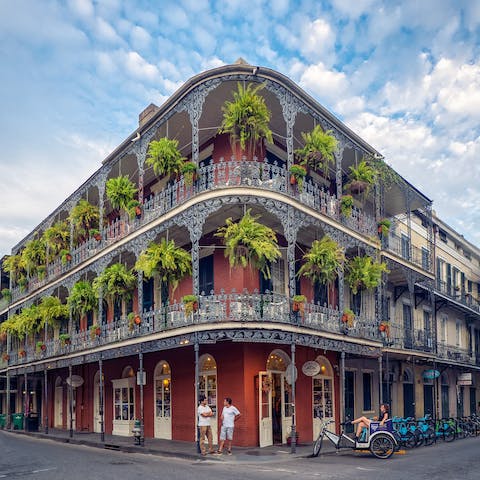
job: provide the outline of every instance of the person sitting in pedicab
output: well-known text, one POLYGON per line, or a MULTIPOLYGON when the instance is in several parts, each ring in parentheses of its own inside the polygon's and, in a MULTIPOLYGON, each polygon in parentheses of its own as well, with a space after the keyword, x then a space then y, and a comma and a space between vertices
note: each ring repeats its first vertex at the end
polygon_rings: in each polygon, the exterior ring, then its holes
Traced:
POLYGON ((372 421, 378 421, 380 426, 383 426, 389 417, 389 405, 384 403, 380 405, 380 413, 378 417, 374 417, 373 420, 369 419, 364 416, 358 418, 350 422, 354 425, 358 424, 355 438, 356 441, 359 441, 362 433, 363 428, 369 428, 372 421))

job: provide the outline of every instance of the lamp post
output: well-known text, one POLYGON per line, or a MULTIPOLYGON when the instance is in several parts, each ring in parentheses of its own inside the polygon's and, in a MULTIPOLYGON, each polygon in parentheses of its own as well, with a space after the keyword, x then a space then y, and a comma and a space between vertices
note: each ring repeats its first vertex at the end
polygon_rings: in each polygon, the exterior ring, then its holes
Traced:
POLYGON ((103 361, 101 357, 99 360, 99 406, 100 422, 100 426, 101 442, 105 442, 104 419, 104 384, 103 365, 103 361))
POLYGON ((73 438, 73 395, 72 374, 72 365, 69 365, 69 374, 70 382, 66 382, 68 383, 69 399, 69 403, 70 421, 69 434, 70 438, 73 438))

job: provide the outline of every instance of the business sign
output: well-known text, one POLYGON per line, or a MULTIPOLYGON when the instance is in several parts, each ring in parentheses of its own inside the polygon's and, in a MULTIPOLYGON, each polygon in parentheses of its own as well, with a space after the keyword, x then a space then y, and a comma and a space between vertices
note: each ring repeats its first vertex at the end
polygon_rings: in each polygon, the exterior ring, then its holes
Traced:
POLYGON ((457 385, 460 386, 471 386, 473 382, 472 381, 472 373, 461 373, 463 374, 459 374, 457 378, 457 385))
POLYGON ((316 375, 320 372, 320 365, 315 361, 308 361, 303 364, 302 368, 302 372, 307 376, 312 377, 316 375))
POLYGON ((440 372, 438 370, 432 369, 428 369, 430 370, 425 370, 423 373, 423 378, 428 379, 435 379, 439 377, 440 376, 440 372))
POLYGON ((138 371, 137 374, 137 385, 146 385, 146 372, 144 371, 142 372, 138 371))
POLYGON ((296 367, 291 363, 287 366, 286 373, 285 371, 286 377, 285 378, 288 384, 291 384, 297 380, 298 372, 296 367))

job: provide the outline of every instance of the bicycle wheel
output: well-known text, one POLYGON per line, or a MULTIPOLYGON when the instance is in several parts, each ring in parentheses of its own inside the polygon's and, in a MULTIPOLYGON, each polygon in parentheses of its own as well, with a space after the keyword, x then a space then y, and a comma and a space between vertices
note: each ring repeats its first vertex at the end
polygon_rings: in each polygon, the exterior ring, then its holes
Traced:
POLYGON ((316 457, 319 455, 321 448, 323 440, 323 435, 324 434, 320 433, 313 445, 313 456, 316 457))
POLYGON ((443 434, 442 437, 445 442, 452 442, 455 438, 455 432, 452 427, 448 427, 443 430, 443 434))
POLYGON ((390 436, 383 434, 377 434, 372 440, 370 446, 370 450, 373 455, 377 458, 383 459, 387 459, 391 457, 394 453, 395 445, 393 440, 390 436))
POLYGON ((410 431, 407 431, 404 436, 403 438, 403 442, 405 446, 405 447, 410 449, 415 447, 416 445, 416 438, 414 434, 410 431))
POLYGON ((430 446, 431 445, 435 442, 435 438, 436 436, 434 431, 432 427, 429 427, 423 434, 424 438, 424 442, 426 446, 430 446))

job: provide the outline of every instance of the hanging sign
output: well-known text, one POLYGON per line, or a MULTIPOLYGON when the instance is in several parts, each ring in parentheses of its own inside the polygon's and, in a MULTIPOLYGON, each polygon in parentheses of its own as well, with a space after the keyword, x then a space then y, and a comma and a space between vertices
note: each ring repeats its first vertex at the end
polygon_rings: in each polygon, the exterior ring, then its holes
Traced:
POLYGON ((287 383, 291 384, 297 380, 298 373, 297 369, 293 364, 289 364, 287 368, 285 373, 286 375, 285 379, 287 383))
POLYGON ((71 377, 67 377, 66 382, 67 384, 73 386, 71 387, 76 388, 80 386, 84 383, 84 379, 81 376, 77 375, 72 375, 71 377))
POLYGON ((423 378, 428 379, 435 379, 439 377, 440 376, 440 372, 438 370, 432 369, 428 369, 430 370, 425 370, 423 373, 423 378))
POLYGON ((471 386, 473 382, 472 381, 472 373, 470 372, 468 373, 463 373, 458 375, 457 380, 457 385, 460 386, 471 386))
POLYGON ((144 371, 142 372, 138 371, 137 374, 137 385, 146 385, 146 372, 144 371))
POLYGON ((316 375, 320 372, 320 365, 315 361, 308 361, 303 364, 302 368, 302 372, 307 376, 312 377, 316 375))

